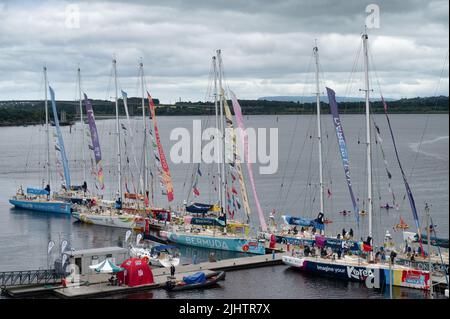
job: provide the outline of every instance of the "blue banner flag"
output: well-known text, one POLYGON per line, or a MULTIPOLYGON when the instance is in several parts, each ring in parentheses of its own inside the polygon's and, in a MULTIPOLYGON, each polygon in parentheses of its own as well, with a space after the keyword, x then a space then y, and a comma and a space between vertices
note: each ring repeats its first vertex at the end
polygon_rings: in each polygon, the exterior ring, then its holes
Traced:
POLYGON ((68 161, 65 150, 64 143, 59 123, 55 100, 55 94, 53 89, 49 86, 50 95, 51 97, 51 101, 54 118, 55 125, 57 133, 58 140, 58 144, 60 151, 60 153, 62 158, 65 180, 67 189, 70 189, 70 174, 68 161))

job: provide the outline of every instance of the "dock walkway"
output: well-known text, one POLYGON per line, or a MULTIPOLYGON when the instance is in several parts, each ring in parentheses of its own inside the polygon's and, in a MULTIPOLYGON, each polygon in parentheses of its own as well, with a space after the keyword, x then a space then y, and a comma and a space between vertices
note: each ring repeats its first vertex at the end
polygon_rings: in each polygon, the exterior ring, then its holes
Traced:
MULTIPOLYGON (((46 293, 52 293, 61 298, 74 298, 101 297, 113 294, 127 293, 162 288, 170 274, 170 268, 154 268, 152 271, 154 279, 154 283, 135 287, 121 286, 112 286, 108 284, 109 274, 93 274, 80 276, 80 280, 79 284, 69 284, 66 288, 59 284, 55 285, 37 286, 6 287, 5 292, 12 297, 22 297, 46 293)), ((258 255, 254 256, 220 260, 213 262, 203 262, 195 264, 183 265, 177 266, 175 276, 177 280, 181 280, 185 276, 201 271, 205 272, 206 276, 213 276, 217 271, 228 270, 226 271, 275 265, 281 265, 283 252, 274 254, 258 255)))

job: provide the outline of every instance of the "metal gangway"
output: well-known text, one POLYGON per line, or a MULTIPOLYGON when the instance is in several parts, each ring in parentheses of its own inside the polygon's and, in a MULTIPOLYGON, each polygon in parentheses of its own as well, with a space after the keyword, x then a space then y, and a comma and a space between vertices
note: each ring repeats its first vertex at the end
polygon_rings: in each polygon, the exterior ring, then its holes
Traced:
POLYGON ((57 273, 55 269, 47 269, 43 270, 36 270, 16 271, 0 272, 0 287, 13 286, 21 285, 42 284, 53 284, 61 282, 63 275, 58 273, 57 273))

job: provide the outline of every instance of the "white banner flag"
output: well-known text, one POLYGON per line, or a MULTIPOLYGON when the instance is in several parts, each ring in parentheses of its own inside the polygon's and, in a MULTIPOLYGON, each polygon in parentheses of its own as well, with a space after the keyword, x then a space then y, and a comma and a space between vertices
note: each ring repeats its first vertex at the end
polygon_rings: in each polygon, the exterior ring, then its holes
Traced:
POLYGON ((63 240, 61 244, 61 252, 62 254, 65 250, 68 244, 67 240, 63 240))
POLYGON ((132 233, 131 230, 128 230, 126 233, 125 238, 125 242, 127 242, 130 237, 132 233))
POLYGON ((142 239, 142 234, 138 234, 136 240, 136 241, 137 246, 142 239))
POLYGON ((52 240, 50 242, 49 240, 48 247, 48 253, 49 255, 51 251, 55 244, 52 240))

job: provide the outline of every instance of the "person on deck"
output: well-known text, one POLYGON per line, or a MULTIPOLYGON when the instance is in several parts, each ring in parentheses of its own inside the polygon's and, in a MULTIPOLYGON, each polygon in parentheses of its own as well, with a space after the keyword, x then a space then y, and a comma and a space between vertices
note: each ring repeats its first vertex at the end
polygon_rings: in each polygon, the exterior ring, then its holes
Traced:
POLYGON ((272 225, 275 225, 275 213, 276 213, 275 209, 272 209, 272 211, 269 216, 269 220, 271 221, 272 225))
POLYGON ((121 210, 122 208, 122 201, 120 197, 118 197, 115 203, 115 207, 117 210, 121 210))
POLYGON ((170 270, 171 277, 174 277, 176 269, 174 265, 172 264, 171 263, 170 270))
POLYGON ((309 246, 307 244, 304 249, 304 256, 306 256, 306 257, 310 255, 311 251, 309 246))
POLYGON ((83 192, 86 193, 87 191, 87 183, 88 182, 84 181, 82 187, 83 192))
POLYGON ((345 238, 346 237, 346 233, 347 233, 344 227, 342 230, 342 237, 345 238))
POLYGON ((353 229, 351 228, 349 232, 349 238, 352 239, 354 235, 353 229))
POLYGON ((48 183, 45 188, 45 190, 46 190, 48 194, 47 195, 47 199, 49 199, 50 193, 50 186, 48 183))
POLYGON ((294 226, 293 230, 293 234, 296 235, 298 234, 298 231, 296 226, 294 226))

